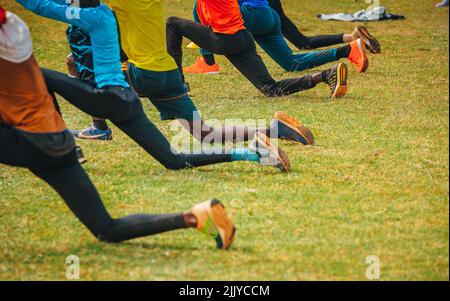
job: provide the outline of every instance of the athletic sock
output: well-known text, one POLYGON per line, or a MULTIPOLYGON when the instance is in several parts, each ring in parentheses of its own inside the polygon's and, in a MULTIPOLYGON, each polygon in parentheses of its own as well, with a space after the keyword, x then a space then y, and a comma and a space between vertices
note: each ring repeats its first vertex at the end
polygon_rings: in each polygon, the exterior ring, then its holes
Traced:
POLYGON ((246 161, 259 162, 260 157, 259 156, 257 153, 253 152, 252 152, 248 149, 233 149, 231 155, 231 161, 246 161))
POLYGON ((350 45, 346 45, 346 46, 341 47, 337 49, 337 51, 336 55, 337 59, 346 58, 348 58, 350 54, 351 50, 351 46, 350 45))
POLYGON ((214 55, 213 54, 209 54, 207 55, 203 55, 204 61, 205 61, 207 65, 212 66, 216 64, 214 55))
POLYGON ((332 70, 333 69, 327 69, 329 70, 322 71, 321 74, 321 78, 322 82, 328 82, 328 80, 330 77, 332 70))
POLYGON ((93 122, 93 126, 97 129, 105 131, 109 129, 109 128, 106 121, 104 120, 98 119, 94 119, 93 122))
POLYGON ((311 75, 311 81, 314 86, 320 83, 325 82, 326 82, 328 77, 327 76, 327 71, 322 71, 324 72, 319 72, 311 75))

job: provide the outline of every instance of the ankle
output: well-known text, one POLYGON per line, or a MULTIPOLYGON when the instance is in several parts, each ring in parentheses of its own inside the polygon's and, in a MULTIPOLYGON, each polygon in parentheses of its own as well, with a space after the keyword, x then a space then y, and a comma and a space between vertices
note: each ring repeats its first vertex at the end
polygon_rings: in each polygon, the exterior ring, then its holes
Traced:
POLYGON ((323 72, 319 72, 312 75, 312 81, 314 85, 316 85, 323 82, 326 82, 328 77, 327 76, 327 71, 321 71, 323 72))
POLYGON ((346 45, 346 46, 341 47, 337 49, 336 56, 338 60, 342 58, 348 58, 351 52, 351 47, 350 45, 346 45))
POLYGON ((208 54, 210 55, 203 55, 204 60, 207 65, 212 66, 216 64, 214 55, 208 54))
POLYGON ((94 127, 99 130, 105 131, 109 129, 109 128, 105 120, 99 120, 95 119, 94 121, 93 119, 93 127, 94 127))
POLYGON ((343 37, 343 43, 350 43, 357 39, 357 36, 354 34, 344 34, 343 37))
POLYGON ((187 228, 196 228, 198 223, 197 220, 197 219, 193 213, 191 212, 187 212, 183 214, 183 219, 185 224, 187 228))

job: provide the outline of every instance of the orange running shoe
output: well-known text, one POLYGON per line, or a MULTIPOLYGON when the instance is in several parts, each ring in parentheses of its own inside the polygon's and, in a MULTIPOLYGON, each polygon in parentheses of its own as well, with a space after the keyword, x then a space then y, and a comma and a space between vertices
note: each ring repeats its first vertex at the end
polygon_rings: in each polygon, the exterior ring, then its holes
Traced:
POLYGON ((353 35, 357 38, 361 38, 364 42, 366 46, 367 50, 368 48, 371 53, 377 54, 381 54, 381 45, 379 41, 374 37, 373 37, 365 26, 360 25, 355 28, 353 35))
POLYGON ((335 99, 344 97, 348 90, 348 70, 346 64, 342 63, 337 64, 339 65, 334 66, 331 70, 328 77, 326 82, 329 86, 331 90, 331 99, 335 99))
POLYGON ((288 157, 284 151, 280 149, 277 145, 272 142, 270 138, 263 133, 258 131, 255 135, 255 137, 249 145, 249 149, 256 152, 259 156, 259 164, 262 166, 270 166, 275 167, 284 172, 289 172, 291 169, 291 165, 288 157))
POLYGON ((218 64, 217 64, 210 66, 206 63, 204 58, 203 57, 196 60, 195 64, 189 67, 183 68, 183 72, 187 74, 219 74, 220 70, 220 68, 218 64))
POLYGON ((210 236, 216 241, 217 248, 228 250, 232 244, 235 236, 236 230, 224 207, 220 201, 214 199, 194 206, 191 212, 197 218, 197 230, 210 236))
POLYGON ((356 65, 358 73, 362 73, 366 72, 369 66, 369 61, 367 56, 365 47, 364 42, 360 39, 356 39, 358 40, 354 41, 350 44, 351 48, 351 50, 350 54, 348 58, 352 65, 356 65))
POLYGON ((285 140, 289 140, 301 143, 305 145, 314 145, 314 136, 309 128, 308 128, 291 116, 286 112, 276 112, 273 122, 273 126, 278 126, 278 138, 285 140))

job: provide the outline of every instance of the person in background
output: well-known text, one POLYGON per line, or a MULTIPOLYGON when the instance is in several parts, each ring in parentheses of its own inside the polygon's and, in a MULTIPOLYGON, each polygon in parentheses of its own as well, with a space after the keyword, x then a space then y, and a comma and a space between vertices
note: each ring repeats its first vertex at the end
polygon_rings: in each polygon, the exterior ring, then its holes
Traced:
MULTIPOLYGON (((268 0, 239 0, 240 9, 244 22, 245 27, 250 31, 255 40, 268 55, 280 66, 287 72, 299 72, 310 69, 329 63, 338 61, 344 58, 348 59, 351 64, 356 66, 359 73, 365 73, 369 66, 369 62, 365 47, 369 47, 370 41, 366 45, 362 39, 355 39, 350 43, 342 47, 316 51, 312 51, 295 54, 291 49, 282 33, 280 17, 274 9, 270 7, 268 0)), ((219 73, 219 67, 214 58, 214 54, 201 49, 202 58, 198 59, 194 65, 184 68, 184 73, 199 74, 219 73)), ((201 23, 198 15, 197 2, 194 11, 194 18, 196 22, 201 23)))
POLYGON ((110 4, 117 17, 119 24, 122 48, 129 60, 128 75, 129 81, 137 93, 143 97, 147 97, 158 110, 162 120, 176 120, 199 141, 207 143, 212 141, 220 143, 249 141, 254 137, 257 131, 271 137, 289 140, 308 145, 314 145, 314 137, 310 130, 286 112, 277 112, 273 118, 271 126, 267 128, 259 128, 240 125, 210 126, 203 120, 192 99, 188 94, 183 84, 181 75, 174 60, 168 53, 166 47, 166 37, 163 1, 145 0, 110 0, 110 4))
MULTIPOLYGON (((348 73, 346 65, 342 63, 327 70, 310 75, 278 81, 274 80, 256 49, 255 41, 250 31, 246 29, 238 1, 234 0, 198 0, 197 5, 197 11, 201 25, 191 20, 175 17, 168 18, 166 26, 168 52, 174 58, 181 73, 183 73, 182 59, 183 55, 182 44, 183 38, 187 38, 203 49, 215 54, 223 55, 262 93, 268 97, 277 97, 289 95, 314 88, 321 83, 325 83, 331 88, 331 98, 339 98, 345 96, 347 91, 347 81, 348 73)), ((184 74, 181 78, 185 81, 184 74)))
MULTIPOLYGON (((85 81, 90 82, 95 81, 95 75, 93 69, 93 58, 90 37, 81 28, 71 25, 67 28, 66 33, 69 44, 72 53, 66 58, 66 63, 68 67, 68 72, 69 76, 85 81)), ((89 127, 80 131, 73 131, 76 137, 82 139, 107 141, 112 140, 112 131, 108 125, 106 120, 100 118, 92 117, 92 125, 89 127)))
POLYGON ((20 4, 36 14, 79 27, 89 34, 91 39, 95 81, 88 82, 75 78, 71 78, 65 74, 44 68, 42 70, 50 94, 56 99, 56 94, 61 96, 85 113, 98 118, 107 119, 112 122, 166 168, 172 170, 177 170, 229 162, 246 161, 276 168, 283 172, 290 172, 290 163, 287 155, 262 132, 256 132, 252 141, 248 147, 238 148, 233 148, 228 151, 221 149, 202 151, 198 154, 177 152, 158 129, 146 116, 139 98, 135 91, 129 86, 122 71, 119 33, 115 15, 109 7, 98 0, 80 0, 80 7, 69 7, 65 0, 15 0, 20 4), (73 8, 80 17, 76 18, 66 12, 73 8))
POLYGON ((373 53, 381 53, 381 46, 377 39, 374 38, 364 26, 357 26, 352 34, 344 34, 322 35, 309 37, 304 35, 292 21, 287 16, 284 11, 282 4, 280 0, 268 0, 271 8, 277 12, 281 21, 281 29, 284 36, 288 40, 300 50, 308 50, 331 46, 343 43, 350 43, 360 38, 363 40, 369 50, 373 53))

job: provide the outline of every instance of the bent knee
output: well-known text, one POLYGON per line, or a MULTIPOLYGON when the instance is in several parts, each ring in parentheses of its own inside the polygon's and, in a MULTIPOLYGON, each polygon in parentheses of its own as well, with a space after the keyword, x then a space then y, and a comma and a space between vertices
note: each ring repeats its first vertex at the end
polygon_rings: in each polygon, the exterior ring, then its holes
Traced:
POLYGON ((166 24, 171 27, 178 26, 176 25, 180 22, 177 22, 181 19, 180 18, 175 16, 170 16, 172 17, 168 17, 166 21, 166 24))
POLYGON ((107 243, 118 243, 123 242, 123 238, 122 240, 113 230, 106 230, 98 233, 96 236, 99 241, 107 243))
POLYGON ((160 162, 166 169, 174 171, 180 170, 184 169, 188 167, 188 165, 185 159, 185 156, 181 154, 177 155, 174 155, 166 160, 160 162))
POLYGON ((167 164, 163 164, 163 166, 167 169, 172 171, 176 171, 184 169, 188 167, 186 163, 186 162, 182 161, 184 162, 172 162, 167 164))

